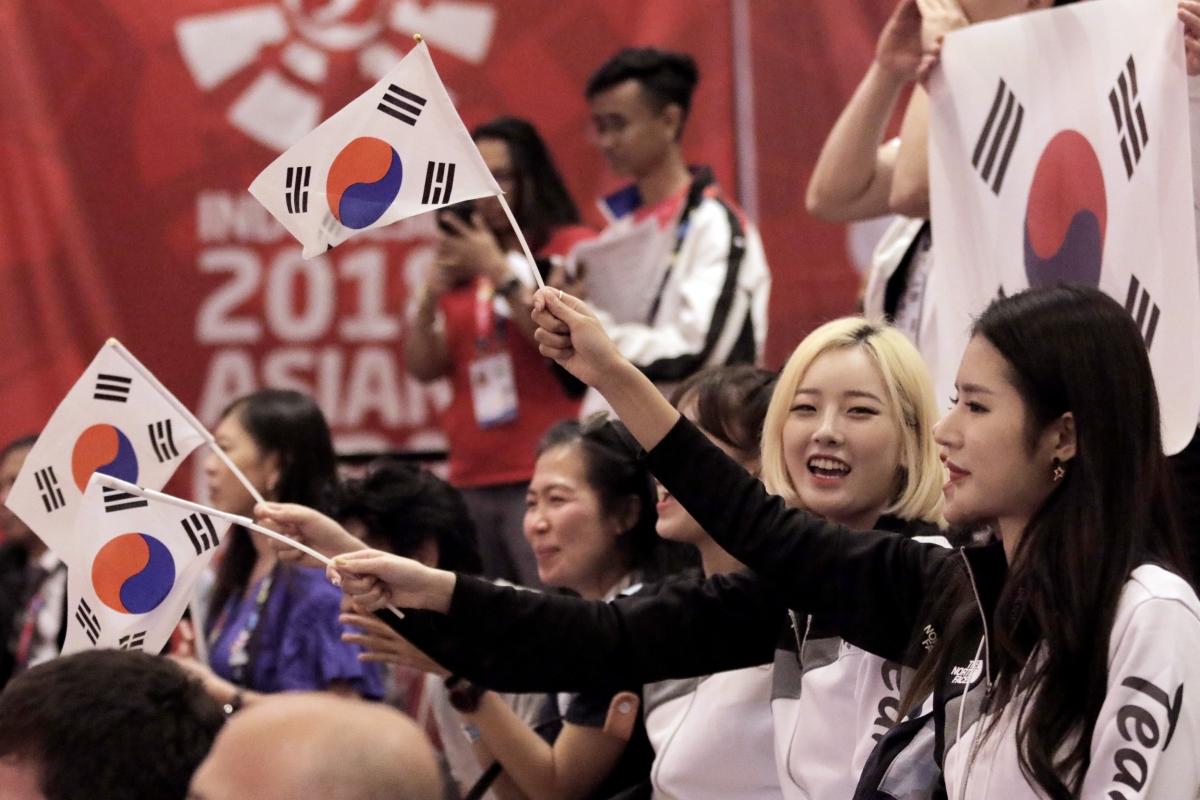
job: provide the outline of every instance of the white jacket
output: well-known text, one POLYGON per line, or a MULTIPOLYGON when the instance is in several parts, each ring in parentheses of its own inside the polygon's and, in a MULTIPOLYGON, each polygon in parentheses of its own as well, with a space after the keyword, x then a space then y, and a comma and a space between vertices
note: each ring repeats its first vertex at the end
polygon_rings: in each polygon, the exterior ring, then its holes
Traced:
MULTIPOLYGON (((1143 565, 1133 571, 1120 597, 1109 643, 1108 692, 1091 735, 1090 764, 1079 797, 1112 800, 1188 800, 1200 797, 1200 601, 1192 588, 1180 577, 1157 566, 1143 565)), ((991 722, 987 715, 975 721, 946 753, 944 771, 949 800, 1043 797, 1024 777, 1019 766, 1015 729, 1020 697, 1007 703, 997 727, 979 742, 979 732, 991 722)))

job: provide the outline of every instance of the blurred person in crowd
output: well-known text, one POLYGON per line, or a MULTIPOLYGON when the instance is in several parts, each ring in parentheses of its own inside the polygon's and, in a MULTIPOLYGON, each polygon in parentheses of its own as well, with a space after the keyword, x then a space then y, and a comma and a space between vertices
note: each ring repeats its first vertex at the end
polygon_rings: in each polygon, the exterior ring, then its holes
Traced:
MULTIPOLYGON (((528 493, 525 532, 537 556, 541 582, 598 601, 636 592, 644 581, 656 581, 692 561, 687 547, 666 543, 655 535, 655 489, 620 427, 601 416, 584 423, 564 422, 552 428, 542 442, 528 493)), ((518 790, 529 798, 609 798, 646 782, 652 753, 638 715, 637 686, 614 681, 585 692, 552 698, 563 719, 562 730, 552 744, 547 744, 494 693, 450 673, 385 629, 375 634, 371 649, 407 659, 445 677, 452 703, 482 747, 479 755, 496 760, 518 790), (634 693, 618 700, 624 690, 634 693)), ((328 538, 292 524, 289 520, 313 513, 295 506, 269 506, 264 517, 282 524, 284 531, 334 554, 354 550, 357 545, 336 524, 328 538)))
MULTIPOLYGON (((577 417, 582 388, 536 352, 530 310, 534 279, 499 200, 488 197, 464 209, 465 217, 449 210, 438 215, 443 234, 425 282, 415 298, 403 347, 408 371, 423 383, 448 377, 454 394, 442 422, 449 444, 449 480, 461 492, 477 528, 485 575, 529 586, 538 586, 536 563, 520 532, 525 492, 533 467, 532 446, 554 422, 577 417)), ((543 140, 528 121, 504 116, 477 128, 473 135, 481 155, 507 198, 546 279, 551 279, 550 261, 566 254, 577 243, 595 235, 585 227, 543 140)))
POLYGON ((225 718, 220 707, 197 682, 171 661, 136 651, 102 650, 86 651, 41 664, 15 677, 0 695, 0 797, 11 800, 183 800, 191 776, 204 759, 225 718))
POLYGON ((0 689, 14 673, 55 657, 60 651, 65 638, 66 602, 66 566, 20 518, 3 505, 36 440, 36 436, 26 436, 13 441, 0 450, 0 525, 6 537, 0 548, 0 649, 0 689))
POLYGON ((441 780, 432 748, 420 729, 406 716, 387 706, 315 693, 296 693, 267 698, 233 716, 218 736, 208 756, 196 772, 187 795, 189 800, 303 800, 443 800, 441 780))
MULTIPOLYGON (((640 267, 654 270, 655 292, 646 320, 605 318, 606 327, 623 353, 657 384, 668 387, 711 365, 760 362, 766 337, 770 274, 755 225, 721 192, 710 169, 700 166, 689 168, 684 156, 682 139, 699 73, 694 60, 687 54, 646 47, 622 49, 590 75, 585 91, 590 107, 593 138, 613 172, 634 182, 601 200, 601 208, 610 222, 605 238, 654 220, 660 261, 640 267)), ((596 275, 593 268, 593 280, 622 280, 621 276, 596 275)), ((592 406, 593 394, 585 404, 585 412, 592 406)))
MULTIPOLYGON (((340 640, 345 630, 338 620, 341 594, 328 583, 320 569, 281 563, 267 538, 234 525, 224 539, 206 616, 209 665, 181 656, 180 663, 200 676, 213 696, 234 708, 260 694, 292 690, 329 690, 377 698, 382 696, 382 670, 358 660, 359 649, 340 640)), ((264 389, 237 399, 226 409, 213 433, 217 443, 265 499, 300 502, 332 512, 336 505, 337 486, 336 463, 329 427, 313 399, 296 391, 264 389)), ((211 504, 222 512, 251 516, 255 501, 236 476, 212 453, 203 465, 211 504)))

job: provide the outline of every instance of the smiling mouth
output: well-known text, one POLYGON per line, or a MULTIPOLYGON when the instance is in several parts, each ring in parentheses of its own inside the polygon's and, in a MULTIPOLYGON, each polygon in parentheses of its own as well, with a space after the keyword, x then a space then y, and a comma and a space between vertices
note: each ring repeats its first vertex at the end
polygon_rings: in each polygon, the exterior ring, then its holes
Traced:
POLYGON ((807 466, 810 473, 819 478, 839 478, 847 476, 852 470, 851 466, 837 458, 821 456, 816 456, 808 459, 807 466))

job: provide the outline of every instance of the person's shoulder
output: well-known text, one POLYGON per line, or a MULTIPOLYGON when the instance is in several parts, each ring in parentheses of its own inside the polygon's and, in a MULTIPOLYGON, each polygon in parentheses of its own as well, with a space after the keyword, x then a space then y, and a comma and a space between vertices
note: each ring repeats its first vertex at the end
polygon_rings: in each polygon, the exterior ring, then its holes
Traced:
POLYGON ((1179 575, 1159 565, 1147 563, 1135 568, 1131 573, 1122 590, 1119 606, 1131 609, 1151 601, 1163 601, 1177 604, 1187 609, 1200 621, 1200 599, 1192 585, 1179 575))
POLYGON ((583 224, 573 224, 559 227, 552 230, 549 239, 542 249, 542 253, 548 256, 565 255, 576 246, 581 243, 595 238, 599 234, 593 229, 583 224))
POLYGON ((341 590, 329 581, 323 568, 302 566, 287 566, 285 583, 293 602, 305 605, 317 605, 340 604, 342 594, 341 590))

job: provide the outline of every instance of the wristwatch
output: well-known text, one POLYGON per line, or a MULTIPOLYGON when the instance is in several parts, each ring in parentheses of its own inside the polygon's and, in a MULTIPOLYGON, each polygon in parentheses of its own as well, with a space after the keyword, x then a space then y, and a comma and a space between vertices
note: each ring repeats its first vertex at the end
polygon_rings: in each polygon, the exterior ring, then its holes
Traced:
POLYGON ((483 695, 488 691, 485 687, 474 684, 458 675, 452 675, 445 679, 445 685, 448 691, 448 700, 451 706, 460 713, 468 714, 473 713, 478 709, 483 695))

